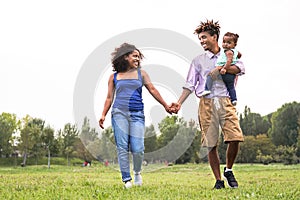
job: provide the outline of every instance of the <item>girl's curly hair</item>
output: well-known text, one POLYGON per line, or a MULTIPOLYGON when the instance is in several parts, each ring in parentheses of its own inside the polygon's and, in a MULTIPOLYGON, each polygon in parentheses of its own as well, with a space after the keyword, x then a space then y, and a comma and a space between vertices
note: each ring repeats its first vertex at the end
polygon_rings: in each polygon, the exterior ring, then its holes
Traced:
POLYGON ((211 21, 207 20, 206 22, 200 22, 200 25, 194 30, 194 34, 200 34, 202 32, 208 32, 212 37, 215 33, 217 36, 217 40, 218 40, 220 33, 220 26, 218 22, 219 21, 215 22, 212 19, 211 21))
POLYGON ((144 57, 140 50, 138 49, 133 45, 127 43, 123 43, 120 47, 115 48, 114 52, 111 53, 112 59, 111 59, 113 70, 113 71, 120 72, 125 72, 128 68, 129 63, 127 62, 129 61, 125 60, 125 56, 127 56, 133 52, 135 50, 139 52, 140 56, 140 60, 142 60, 144 57))
POLYGON ((223 35, 226 36, 233 38, 233 39, 235 43, 236 44, 237 44, 239 36, 239 35, 235 33, 228 32, 223 35))

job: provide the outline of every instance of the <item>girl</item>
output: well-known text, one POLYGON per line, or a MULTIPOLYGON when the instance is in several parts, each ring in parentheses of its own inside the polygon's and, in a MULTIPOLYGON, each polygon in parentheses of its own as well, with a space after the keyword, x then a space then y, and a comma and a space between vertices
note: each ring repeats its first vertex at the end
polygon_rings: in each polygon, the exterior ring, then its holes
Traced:
POLYGON ((145 128, 144 105, 142 99, 142 87, 145 86, 150 93, 165 109, 170 114, 170 108, 163 99, 158 91, 151 82, 148 75, 140 66, 140 62, 144 56, 135 46, 127 43, 124 43, 112 53, 112 65, 114 73, 110 75, 108 82, 108 91, 106 100, 104 104, 104 108, 100 119, 99 124, 102 129, 104 128, 103 124, 107 113, 113 103, 111 114, 112 118, 112 126, 116 145, 122 180, 125 184, 125 188, 130 188, 132 186, 130 170, 129 151, 132 151, 133 160, 134 182, 135 185, 141 186, 142 184, 141 168, 144 156, 144 134, 145 128))

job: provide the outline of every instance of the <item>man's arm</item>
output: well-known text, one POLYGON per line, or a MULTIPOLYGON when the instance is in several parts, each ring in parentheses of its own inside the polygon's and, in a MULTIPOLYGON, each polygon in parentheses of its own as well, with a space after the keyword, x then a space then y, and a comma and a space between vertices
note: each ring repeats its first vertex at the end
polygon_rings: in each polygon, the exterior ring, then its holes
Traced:
POLYGON ((181 105, 181 104, 185 103, 184 102, 191 93, 192 92, 188 89, 184 88, 183 89, 181 96, 179 98, 177 103, 181 105))
POLYGON ((179 109, 180 111, 181 106, 187 98, 192 92, 188 89, 184 88, 183 89, 182 93, 177 102, 178 103, 172 103, 171 106, 171 112, 176 113, 178 113, 179 109))
POLYGON ((239 68, 235 65, 231 65, 227 68, 229 69, 226 69, 227 73, 233 74, 237 74, 241 72, 240 68, 239 68))

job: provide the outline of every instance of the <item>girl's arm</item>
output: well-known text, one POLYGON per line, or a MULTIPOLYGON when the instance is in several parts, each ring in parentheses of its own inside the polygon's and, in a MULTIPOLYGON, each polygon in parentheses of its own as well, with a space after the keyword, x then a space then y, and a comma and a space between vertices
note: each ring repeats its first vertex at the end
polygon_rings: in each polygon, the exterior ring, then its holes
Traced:
POLYGON ((225 52, 227 60, 225 64, 221 70, 220 72, 221 74, 225 74, 227 70, 228 70, 231 65, 233 59, 233 55, 234 55, 232 50, 228 50, 225 52))
POLYGON ((142 75, 144 84, 147 89, 152 96, 162 105, 169 114, 171 114, 171 109, 164 100, 161 96, 159 92, 151 82, 149 75, 143 70, 141 70, 142 75))
POLYGON ((108 85, 108 89, 107 96, 105 101, 103 110, 102 115, 99 121, 99 125, 103 130, 104 128, 103 123, 104 125, 105 118, 112 104, 114 97, 115 86, 114 85, 114 74, 112 74, 109 78, 108 85))

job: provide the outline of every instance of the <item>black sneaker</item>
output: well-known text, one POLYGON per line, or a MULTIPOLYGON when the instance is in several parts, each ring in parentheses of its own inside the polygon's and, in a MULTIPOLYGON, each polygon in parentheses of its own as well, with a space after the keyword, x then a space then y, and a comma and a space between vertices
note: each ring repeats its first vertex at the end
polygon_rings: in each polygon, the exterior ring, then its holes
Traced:
POLYGON ((225 172, 226 166, 224 169, 224 176, 223 176, 225 180, 230 188, 238 188, 238 182, 236 180, 232 171, 225 172))
POLYGON ((224 181, 222 180, 217 180, 213 189, 220 189, 225 188, 224 181))

